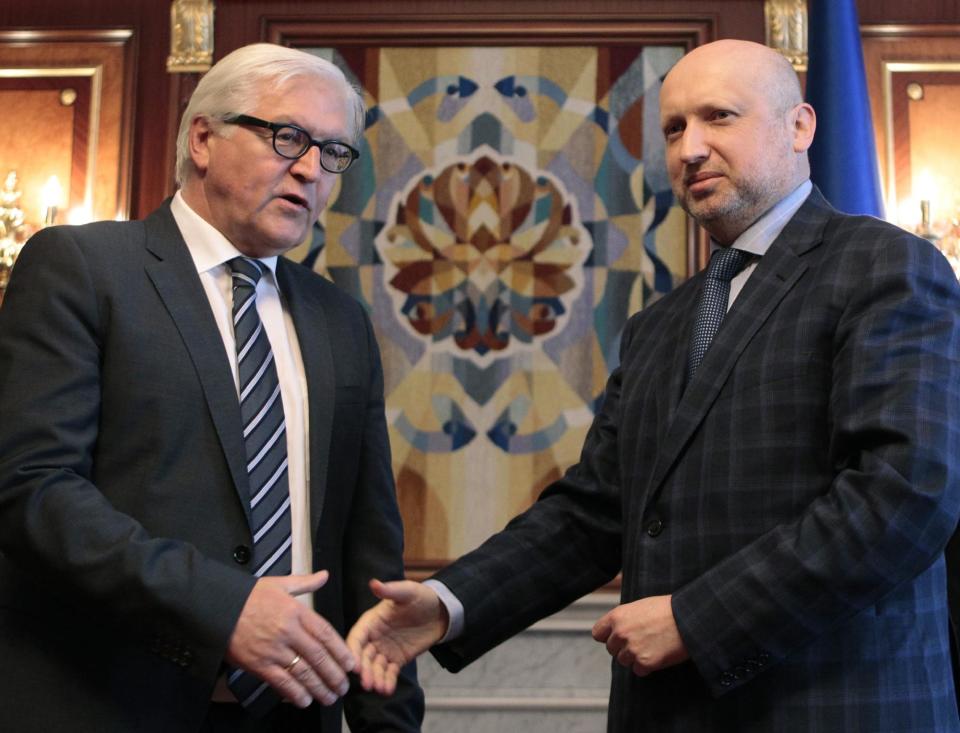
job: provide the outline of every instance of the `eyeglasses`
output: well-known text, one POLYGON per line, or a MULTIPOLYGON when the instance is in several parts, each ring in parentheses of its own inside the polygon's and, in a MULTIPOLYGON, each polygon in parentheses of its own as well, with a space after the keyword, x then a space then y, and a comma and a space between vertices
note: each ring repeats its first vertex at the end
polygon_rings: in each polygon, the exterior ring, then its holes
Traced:
POLYGON ((320 164, 323 169, 334 174, 340 174, 347 170, 360 155, 359 151, 347 144, 336 140, 313 140, 307 131, 295 125, 270 122, 254 117, 242 114, 235 114, 222 119, 226 123, 259 127, 271 130, 273 147, 276 153, 285 158, 295 160, 305 156, 312 146, 317 146, 320 151, 320 164))

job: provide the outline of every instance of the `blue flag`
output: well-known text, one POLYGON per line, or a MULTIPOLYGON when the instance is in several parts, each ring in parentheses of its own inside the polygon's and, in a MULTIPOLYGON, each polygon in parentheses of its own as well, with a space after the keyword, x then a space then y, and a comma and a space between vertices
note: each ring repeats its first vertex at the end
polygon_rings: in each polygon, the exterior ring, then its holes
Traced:
POLYGON ((847 213, 883 216, 883 201, 881 196, 874 138, 855 0, 810 0, 808 26, 808 70, 805 96, 816 112, 817 124, 815 139, 810 149, 811 179, 836 208, 847 213))

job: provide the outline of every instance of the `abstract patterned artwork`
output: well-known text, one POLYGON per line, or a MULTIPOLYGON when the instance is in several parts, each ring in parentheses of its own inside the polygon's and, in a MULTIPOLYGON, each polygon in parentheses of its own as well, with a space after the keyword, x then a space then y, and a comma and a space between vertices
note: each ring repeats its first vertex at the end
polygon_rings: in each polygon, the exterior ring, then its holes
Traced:
POLYGON ((512 343, 532 344, 556 329, 581 281, 575 273, 587 253, 588 236, 572 210, 575 203, 544 171, 533 175, 481 145, 478 157, 449 164, 436 174, 426 173, 414 179, 413 185, 390 212, 388 224, 376 241, 382 257, 397 271, 388 282, 400 311, 417 334, 428 335, 433 349, 447 349, 466 358, 482 358, 508 351, 512 343))
POLYGON ((438 564, 474 547, 530 503, 546 485, 575 462, 607 377, 618 361, 619 335, 629 315, 668 291, 688 274, 686 218, 673 201, 666 175, 657 108, 660 80, 684 50, 678 46, 385 47, 369 49, 308 49, 339 64, 364 92, 369 111, 359 161, 343 178, 317 230, 312 249, 298 256, 362 300, 371 313, 384 361, 387 415, 410 566, 438 564))

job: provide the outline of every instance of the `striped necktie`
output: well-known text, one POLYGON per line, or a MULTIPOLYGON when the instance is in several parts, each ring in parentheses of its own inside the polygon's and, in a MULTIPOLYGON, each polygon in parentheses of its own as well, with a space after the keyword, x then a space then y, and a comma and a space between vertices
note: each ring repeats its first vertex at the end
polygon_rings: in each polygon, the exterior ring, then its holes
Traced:
POLYGON ((715 250, 710 260, 697 304, 696 316, 690 342, 686 372, 686 384, 690 381, 703 359, 727 311, 731 280, 743 269, 751 255, 745 251, 727 247, 715 250))
MULTIPOLYGON (((249 480, 251 528, 254 542, 253 559, 254 576, 285 575, 291 572, 291 529, 285 422, 278 378, 270 343, 256 307, 256 287, 265 267, 259 261, 238 257, 229 261, 233 282, 233 322, 237 354, 240 403, 249 480)), ((255 713, 264 714, 279 700, 274 694, 264 694, 268 685, 238 668, 228 674, 228 685, 244 707, 255 713)))

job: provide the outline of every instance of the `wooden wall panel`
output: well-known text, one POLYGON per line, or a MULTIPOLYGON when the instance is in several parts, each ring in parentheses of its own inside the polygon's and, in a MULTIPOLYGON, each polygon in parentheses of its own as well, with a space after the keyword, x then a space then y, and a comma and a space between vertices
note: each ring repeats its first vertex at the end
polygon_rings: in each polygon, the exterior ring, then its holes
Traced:
POLYGON ((911 0, 907 3, 903 0, 857 0, 858 16, 861 24, 915 23, 960 23, 960 0, 911 0))
POLYGON ((321 21, 325 18, 383 21, 388 18, 421 18, 426 21, 462 20, 467 24, 477 20, 549 24, 551 18, 569 22, 582 21, 585 28, 596 22, 666 18, 684 20, 708 18, 717 29, 717 37, 739 37, 762 42, 764 37, 762 0, 590 0, 587 14, 583 0, 322 0, 292 2, 261 0, 218 0, 215 33, 216 55, 249 42, 266 38, 264 31, 267 25, 281 18, 321 21))
MULTIPOLYGON (((914 160, 910 148, 924 148, 924 140, 931 144, 933 140, 949 139, 956 114, 941 117, 941 129, 913 129, 917 122, 910 123, 910 106, 903 87, 907 80, 924 81, 920 76, 890 73, 899 66, 927 66, 938 71, 941 77, 945 71, 955 71, 960 59, 960 24, 928 24, 887 23, 875 25, 862 25, 865 70, 870 97, 880 171, 889 216, 909 226, 913 218, 919 216, 916 202, 910 202, 912 182, 911 167, 922 164, 922 158, 914 160), (923 140, 916 138, 918 132, 922 134, 923 140)), ((942 182, 950 179, 945 171, 955 158, 953 146, 944 146, 940 164, 944 169, 940 188, 947 188, 942 182)))
MULTIPOLYGON (((600 18, 646 17, 712 18, 718 38, 732 37, 763 41, 763 0, 589 0, 467 0, 216 0, 215 33, 215 55, 217 59, 240 45, 266 38, 266 28, 271 18, 335 18, 380 19, 393 16, 432 19, 441 17, 526 19, 537 14, 590 22, 600 18)), ((129 28, 134 31, 138 52, 135 91, 136 95, 132 166, 130 173, 130 214, 136 217, 149 213, 172 189, 173 137, 182 100, 193 87, 190 79, 170 77, 164 69, 169 47, 169 0, 45 0, 41 2, 9 2, 0 3, 0 29, 129 28)), ((960 0, 857 0, 862 24, 909 23, 960 23, 960 0)))
POLYGON ((122 93, 134 96, 131 150, 131 162, 124 173, 130 176, 121 183, 129 192, 129 212, 132 217, 140 217, 154 208, 169 187, 164 159, 168 128, 168 82, 165 65, 169 42, 169 4, 163 0, 132 2, 128 0, 44 0, 44 2, 0 2, 0 30, 129 29, 133 32, 133 45, 137 53, 133 61, 134 74, 128 89, 122 93))
POLYGON ((29 78, 0 78, 0 109, 17 110, 15 115, 0 115, 0 140, 4 141, 0 149, 0 176, 16 169, 19 177, 19 189, 23 194, 19 204, 28 225, 39 225, 45 216, 41 192, 49 176, 56 175, 63 189, 63 199, 59 205, 64 211, 83 204, 87 177, 87 127, 91 81, 89 77, 49 77, 37 79, 29 78), (77 100, 69 106, 61 103, 61 91, 64 87, 77 91, 77 100), (23 120, 30 120, 32 124, 24 125, 23 120), (51 141, 64 141, 56 145, 51 141))
MULTIPOLYGON (((57 96, 60 89, 72 88, 78 94, 72 122, 73 153, 53 149, 61 138, 51 135, 47 150, 30 157, 16 145, 16 136, 0 150, 0 161, 6 170, 14 167, 20 172, 25 204, 37 197, 37 181, 56 173, 69 199, 60 202, 64 212, 69 208, 87 206, 95 218, 129 217, 129 181, 134 89, 135 43, 131 29, 103 30, 50 29, 21 31, 0 31, 0 73, 11 83, 42 85, 50 89, 51 112, 34 120, 34 130, 43 131, 42 123, 60 106, 57 96)), ((6 124, 24 126, 31 123, 18 108, 12 107, 6 124)), ((34 211, 28 211, 27 222, 39 223, 34 211)))

